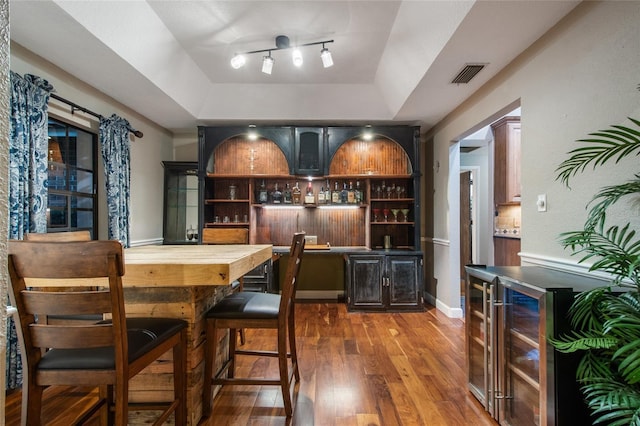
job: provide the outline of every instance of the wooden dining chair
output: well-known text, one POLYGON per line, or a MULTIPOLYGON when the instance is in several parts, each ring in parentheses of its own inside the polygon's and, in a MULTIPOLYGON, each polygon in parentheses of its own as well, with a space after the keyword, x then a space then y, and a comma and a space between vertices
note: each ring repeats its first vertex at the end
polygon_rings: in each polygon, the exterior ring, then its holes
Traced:
POLYGON ((55 242, 49 241, 23 241, 11 240, 8 244, 8 267, 11 284, 9 293, 12 304, 17 308, 17 330, 23 362, 22 425, 41 425, 42 394, 46 387, 55 385, 100 387, 100 399, 80 416, 79 424, 100 412, 102 424, 126 425, 128 417, 129 380, 168 351, 173 351, 174 400, 165 403, 135 404, 135 408, 163 411, 154 424, 163 424, 173 413, 176 425, 186 425, 186 353, 187 323, 181 319, 159 318, 126 318, 122 282, 124 272, 123 249, 118 241, 55 242), (48 324, 38 319, 43 315, 89 315, 93 314, 109 315, 110 319, 91 324, 48 324), (82 286, 88 282, 99 286, 101 290, 86 290, 83 286, 72 292, 39 291, 39 286, 53 285, 52 280, 68 283, 77 279, 82 286))
MULTIPOLYGON (((60 242, 83 241, 92 241, 90 232, 87 230, 79 230, 77 231, 71 231, 47 233, 25 233, 23 237, 25 241, 41 241, 60 242)), ((96 322, 103 319, 102 315, 95 315, 52 315, 48 316, 42 315, 39 319, 50 324, 67 322, 72 321, 79 321, 96 322)), ((46 291, 72 291, 78 287, 57 286, 57 287, 46 288, 46 291)), ((97 287, 92 288, 97 290, 97 287)), ((45 290, 43 287, 41 290, 45 290)))
MULTIPOLYGON (((202 244, 249 244, 249 230, 246 228, 203 228, 202 233, 202 244)), ((230 284, 232 292, 244 291, 243 281, 243 277, 238 278, 240 279, 234 281, 230 284)), ((244 330, 241 329, 239 332, 241 344, 244 345, 246 340, 244 330)))
POLYGON ((288 417, 292 416, 293 410, 291 391, 293 380, 299 381, 299 375, 295 336, 295 297, 297 286, 297 278, 304 250, 304 233, 296 233, 293 237, 281 294, 250 292, 233 293, 225 297, 208 311, 206 318, 205 367, 205 382, 203 392, 203 415, 211 416, 214 385, 277 385, 281 387, 284 403, 285 412, 288 417), (278 357, 279 378, 255 378, 247 377, 239 378, 235 376, 235 358, 240 355, 278 357), (236 350, 236 333, 237 329, 277 329, 277 351, 236 350), (217 329, 229 329, 228 358, 220 370, 214 373, 218 342, 217 329))

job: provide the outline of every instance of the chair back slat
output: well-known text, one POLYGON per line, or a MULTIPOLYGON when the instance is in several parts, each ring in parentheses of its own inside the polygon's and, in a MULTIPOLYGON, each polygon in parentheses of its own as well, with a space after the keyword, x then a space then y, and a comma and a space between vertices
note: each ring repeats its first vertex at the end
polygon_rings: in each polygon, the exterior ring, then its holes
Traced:
POLYGON ((60 325, 50 325, 32 324, 29 328, 33 346, 40 348, 73 349, 78 349, 114 346, 114 336, 113 325, 109 323, 94 325, 74 325, 70 326, 60 325))
POLYGON ((17 272, 18 276, 26 278, 49 278, 54 279, 77 278, 96 278, 109 276, 109 266, 108 255, 113 254, 118 258, 117 265, 118 276, 124 275, 124 265, 122 261, 123 253, 121 244, 115 241, 62 242, 10 241, 10 254, 14 254, 14 266, 17 272))
POLYGON ((28 314, 67 315, 85 315, 110 313, 112 308, 111 301, 111 297, 109 291, 90 291, 58 292, 54 293, 47 291, 24 290, 22 294, 25 310, 28 314))
POLYGON ((288 311, 295 299, 297 288, 297 279, 304 251, 305 241, 305 232, 294 233, 289 253, 289 259, 287 263, 286 273, 284 278, 280 303, 280 312, 287 312, 287 315, 281 316, 284 320, 288 315, 288 311))
POLYGON ((202 244, 248 244, 249 240, 249 236, 248 229, 244 228, 204 228, 202 231, 202 244))
POLYGON ((55 241, 60 242, 83 241, 91 241, 91 233, 87 230, 81 230, 79 231, 56 232, 54 233, 28 233, 24 234, 24 240, 29 241, 55 241))

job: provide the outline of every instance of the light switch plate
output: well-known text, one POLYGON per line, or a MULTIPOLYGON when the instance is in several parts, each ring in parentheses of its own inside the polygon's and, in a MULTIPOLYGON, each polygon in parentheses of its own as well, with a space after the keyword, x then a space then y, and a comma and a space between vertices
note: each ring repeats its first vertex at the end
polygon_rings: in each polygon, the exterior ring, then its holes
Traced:
POLYGON ((538 212, 546 212, 547 210, 547 199, 546 194, 539 194, 537 198, 537 208, 538 212))

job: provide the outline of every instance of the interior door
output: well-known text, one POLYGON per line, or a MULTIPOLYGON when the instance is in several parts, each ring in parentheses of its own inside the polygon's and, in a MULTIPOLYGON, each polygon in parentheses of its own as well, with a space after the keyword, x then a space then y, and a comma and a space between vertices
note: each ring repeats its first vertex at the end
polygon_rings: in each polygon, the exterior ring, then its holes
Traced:
POLYGON ((472 180, 471 171, 461 171, 460 174, 460 272, 461 282, 463 282, 466 275, 464 267, 465 265, 473 263, 472 258, 472 234, 471 189, 472 180))

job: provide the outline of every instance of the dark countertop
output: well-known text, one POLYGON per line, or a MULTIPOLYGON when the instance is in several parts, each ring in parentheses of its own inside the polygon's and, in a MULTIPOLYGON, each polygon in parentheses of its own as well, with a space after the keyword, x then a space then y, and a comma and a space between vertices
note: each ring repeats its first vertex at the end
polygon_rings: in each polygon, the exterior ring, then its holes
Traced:
POLYGON ((475 275, 477 275, 486 280, 491 281, 497 277, 503 284, 508 286, 512 284, 528 287, 541 291, 550 291, 560 289, 571 289, 576 292, 586 291, 594 288, 606 286, 610 283, 610 281, 590 275, 567 272, 540 266, 466 266, 465 269, 475 275))
MULTIPOLYGON (((315 254, 329 254, 333 255, 354 254, 379 254, 402 255, 422 255, 421 251, 402 249, 370 249, 364 246, 332 246, 328 248, 318 249, 304 249, 304 255, 315 254)), ((288 253, 290 248, 287 246, 273 246, 273 252, 277 254, 284 254, 288 253)))
POLYGON ((509 239, 513 239, 520 240, 521 238, 519 234, 494 234, 493 237, 496 238, 509 239))

